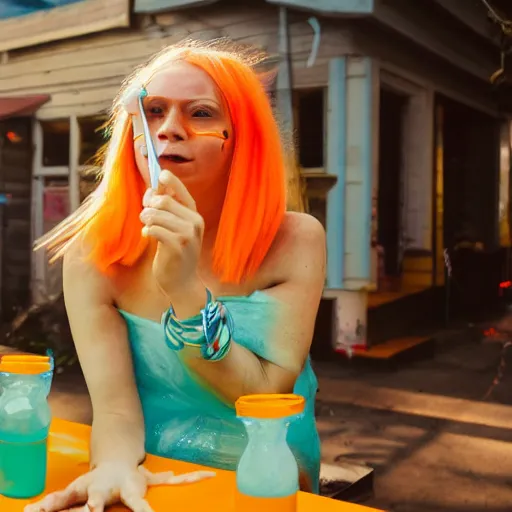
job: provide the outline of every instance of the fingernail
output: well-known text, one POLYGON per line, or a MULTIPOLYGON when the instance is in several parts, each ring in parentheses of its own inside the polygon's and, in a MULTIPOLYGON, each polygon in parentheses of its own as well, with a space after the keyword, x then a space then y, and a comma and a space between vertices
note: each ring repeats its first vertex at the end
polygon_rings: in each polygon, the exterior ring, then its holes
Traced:
POLYGON ((143 222, 147 221, 149 218, 149 208, 145 207, 140 214, 139 219, 143 222))
POLYGON ((149 188, 148 188, 145 193, 143 197, 143 201, 142 202, 144 207, 148 206, 150 200, 153 193, 153 189, 149 188))
POLYGON ((141 233, 143 237, 148 237, 149 233, 149 229, 148 226, 144 226, 142 229, 141 233))
POLYGON ((170 181, 172 175, 171 174, 168 170, 162 170, 162 171, 159 176, 159 181, 163 184, 168 184, 170 181))

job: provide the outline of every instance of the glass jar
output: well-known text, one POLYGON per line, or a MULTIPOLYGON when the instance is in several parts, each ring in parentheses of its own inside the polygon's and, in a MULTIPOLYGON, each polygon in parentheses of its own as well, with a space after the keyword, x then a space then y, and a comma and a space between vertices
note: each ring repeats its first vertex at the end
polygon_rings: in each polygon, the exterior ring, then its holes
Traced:
POLYGON ((34 359, 3 358, 0 362, 0 493, 7 497, 25 499, 37 496, 43 492, 46 484, 47 462, 47 447, 51 416, 48 398, 53 373, 51 363, 35 356, 34 359))
POLYGON ((237 512, 263 511, 268 512, 295 512, 297 505, 297 495, 299 488, 299 470, 297 462, 287 442, 288 426, 293 419, 303 413, 305 404, 304 397, 292 394, 246 395, 238 399, 235 405, 238 417, 244 424, 247 432, 248 442, 237 466, 236 477, 237 488, 235 502, 237 512))

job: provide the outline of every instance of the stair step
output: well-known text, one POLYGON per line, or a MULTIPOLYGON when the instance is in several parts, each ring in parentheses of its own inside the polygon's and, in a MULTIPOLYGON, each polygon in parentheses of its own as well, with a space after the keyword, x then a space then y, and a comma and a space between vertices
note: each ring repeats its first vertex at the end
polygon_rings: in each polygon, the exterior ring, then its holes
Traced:
POLYGON ((355 464, 340 459, 335 465, 322 463, 320 471, 320 494, 331 499, 356 503, 366 499, 373 495, 374 472, 373 468, 359 464, 355 464))
POLYGON ((408 337, 402 337, 390 339, 366 349, 355 349, 353 355, 355 357, 361 357, 375 359, 389 359, 426 343, 429 342, 432 338, 428 336, 412 336, 408 337))

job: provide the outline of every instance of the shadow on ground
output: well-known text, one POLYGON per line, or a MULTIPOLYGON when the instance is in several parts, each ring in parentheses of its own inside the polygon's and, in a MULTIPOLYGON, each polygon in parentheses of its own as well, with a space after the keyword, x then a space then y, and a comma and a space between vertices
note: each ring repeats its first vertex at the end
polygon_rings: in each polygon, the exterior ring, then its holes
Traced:
POLYGON ((331 463, 349 462, 369 465, 375 469, 375 496, 363 504, 392 512, 504 512, 512 509, 512 356, 507 354, 504 376, 487 400, 483 400, 497 374, 502 354, 502 346, 462 332, 459 337, 439 344, 433 358, 409 362, 392 369, 350 363, 314 365, 321 383, 317 411, 324 461, 331 463))

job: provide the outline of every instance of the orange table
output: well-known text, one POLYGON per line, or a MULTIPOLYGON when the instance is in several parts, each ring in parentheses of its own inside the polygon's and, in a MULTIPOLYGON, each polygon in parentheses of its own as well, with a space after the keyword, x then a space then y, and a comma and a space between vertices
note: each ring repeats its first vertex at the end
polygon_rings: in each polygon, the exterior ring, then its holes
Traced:
MULTIPOLYGON (((156 512, 161 512, 186 510, 216 512, 230 512, 229 508, 232 501, 235 488, 235 473, 230 471, 216 470, 217 476, 197 483, 187 485, 152 487, 148 492, 147 499, 156 512)), ((52 424, 49 446, 47 493, 64 488, 73 480, 88 470, 88 445, 90 426, 55 419, 52 424)), ((300 492, 298 500, 298 512, 372 512, 372 509, 300 492)), ((193 464, 152 456, 148 456, 145 466, 153 472, 173 470, 178 474, 203 469, 193 464)), ((0 495, 0 512, 23 512, 23 507, 31 501, 9 499, 0 495)), ((123 506, 110 507, 109 511, 127 511, 123 506)))

